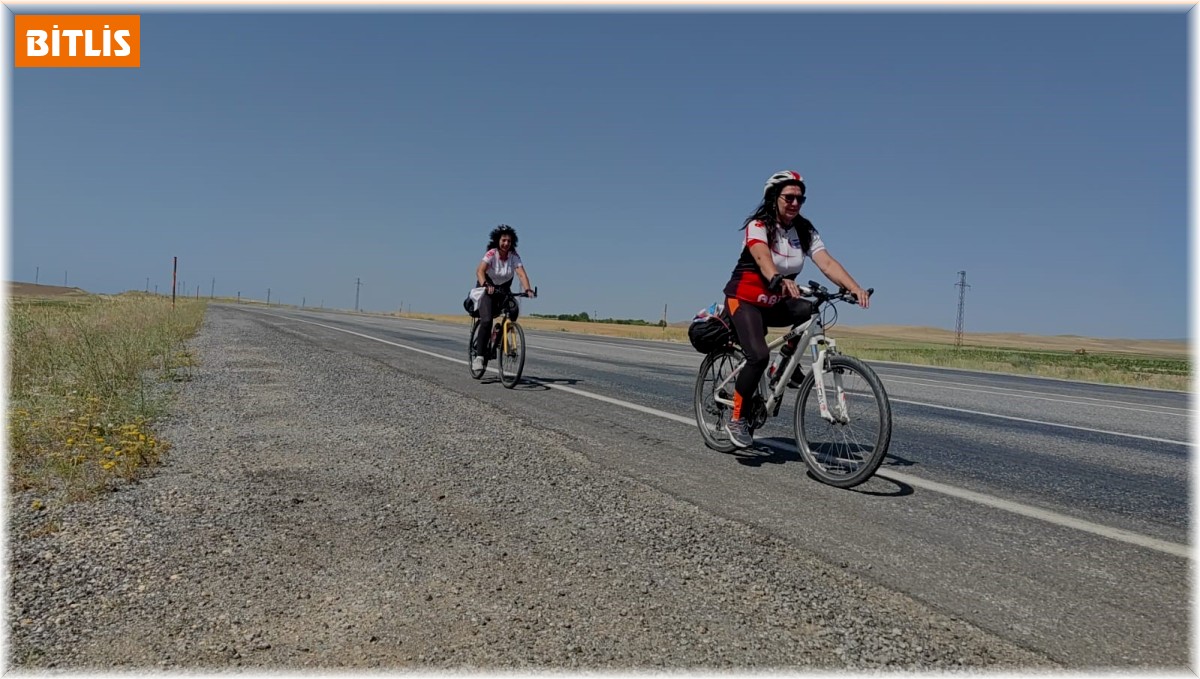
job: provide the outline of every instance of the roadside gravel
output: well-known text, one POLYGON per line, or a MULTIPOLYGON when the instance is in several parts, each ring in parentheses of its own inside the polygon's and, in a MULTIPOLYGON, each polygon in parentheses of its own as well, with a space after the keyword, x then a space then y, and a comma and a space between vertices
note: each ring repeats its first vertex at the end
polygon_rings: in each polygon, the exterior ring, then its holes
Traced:
POLYGON ((429 381, 279 329, 235 310, 213 307, 191 347, 200 360, 161 434, 175 445, 164 464, 141 482, 59 512, 59 531, 45 532, 48 512, 30 509, 31 496, 15 493, 9 503, 8 669, 107 669, 350 668, 467 669, 772 669, 813 670, 1052 669, 1053 663, 997 637, 849 574, 780 539, 716 516, 593 464, 573 448, 570 438, 463 397, 429 381))

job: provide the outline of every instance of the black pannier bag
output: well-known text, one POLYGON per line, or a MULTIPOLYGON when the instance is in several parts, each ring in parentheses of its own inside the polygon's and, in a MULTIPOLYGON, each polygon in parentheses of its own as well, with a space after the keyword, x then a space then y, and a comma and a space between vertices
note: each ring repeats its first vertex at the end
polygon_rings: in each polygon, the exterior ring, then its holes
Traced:
POLYGON ((698 352, 706 354, 711 353, 732 344, 735 340, 735 334, 732 327, 730 318, 725 311, 723 304, 715 303, 698 313, 689 326, 688 333, 689 341, 698 352))

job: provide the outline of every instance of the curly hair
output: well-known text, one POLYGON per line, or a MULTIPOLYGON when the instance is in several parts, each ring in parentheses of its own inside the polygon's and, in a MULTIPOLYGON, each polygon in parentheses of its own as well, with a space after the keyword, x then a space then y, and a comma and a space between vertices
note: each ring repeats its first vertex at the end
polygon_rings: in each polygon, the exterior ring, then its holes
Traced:
MULTIPOLYGON (((767 190, 761 203, 747 219, 739 230, 745 230, 752 222, 761 221, 768 226, 778 223, 777 201, 784 187, 792 185, 804 186, 803 182, 786 182, 771 187, 767 190)), ((811 245, 812 235, 816 230, 812 223, 802 215, 797 215, 792 225, 800 238, 803 252, 807 254, 811 245)), ((768 246, 773 247, 774 230, 768 227, 768 246)))
POLYGON ((518 237, 516 231, 510 226, 506 224, 500 224, 490 232, 489 237, 488 249, 498 249, 500 237, 504 235, 510 235, 512 243, 511 246, 515 252, 518 241, 518 237))

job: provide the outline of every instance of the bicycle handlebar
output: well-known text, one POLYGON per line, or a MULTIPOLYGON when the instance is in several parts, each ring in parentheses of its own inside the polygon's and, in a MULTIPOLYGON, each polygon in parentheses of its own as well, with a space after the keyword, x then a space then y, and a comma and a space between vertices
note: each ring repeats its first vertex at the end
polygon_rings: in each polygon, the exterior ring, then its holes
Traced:
MULTIPOLYGON (((815 298, 819 304, 834 301, 846 301, 857 304, 858 303, 857 296, 843 288, 839 288, 838 292, 833 293, 817 282, 810 280, 807 288, 803 286, 798 286, 802 295, 815 298)), ((874 289, 870 288, 865 291, 869 298, 873 293, 874 289)))

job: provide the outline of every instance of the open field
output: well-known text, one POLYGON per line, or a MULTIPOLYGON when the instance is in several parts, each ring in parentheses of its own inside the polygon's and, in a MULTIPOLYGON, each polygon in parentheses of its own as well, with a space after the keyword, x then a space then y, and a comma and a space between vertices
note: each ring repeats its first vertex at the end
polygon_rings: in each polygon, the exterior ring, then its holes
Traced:
MULTIPOLYGON (((1162 340, 1106 339, 1072 336, 1041 336, 1013 333, 964 333, 962 347, 955 347, 955 332, 933 328, 894 326, 869 326, 855 327, 836 325, 829 332, 844 351, 866 359, 1018 374, 1186 391, 1191 386, 1190 347, 1186 342, 1162 340)), ((521 324, 532 329, 687 343, 686 324, 675 324, 665 327, 564 321, 522 317, 521 324)), ((417 313, 403 316, 467 325, 471 319, 465 315, 435 315, 417 313)))
MULTIPOLYGON (((962 347, 956 347, 954 331, 936 328, 886 325, 856 326, 837 324, 829 332, 844 350, 866 359, 1030 375, 1186 391, 1191 387, 1190 345, 1185 341, 1097 338, 1074 336, 1041 336, 1017 333, 964 333, 962 347)), ((665 327, 570 321, 535 318, 525 315, 520 322, 529 329, 685 343, 687 323, 674 323, 665 327)), ((10 295, 43 299, 82 299, 89 294, 76 288, 10 283, 10 295)), ((466 314, 384 313, 325 309, 331 311, 423 319, 467 325, 471 320, 466 314)), ((263 301, 242 299, 240 303, 262 305, 263 301)), ((231 298, 217 298, 223 302, 238 302, 231 298)), ((143 295, 136 291, 122 295, 143 295)))

